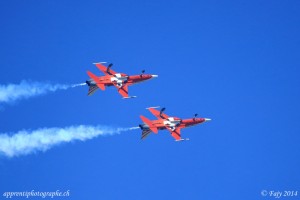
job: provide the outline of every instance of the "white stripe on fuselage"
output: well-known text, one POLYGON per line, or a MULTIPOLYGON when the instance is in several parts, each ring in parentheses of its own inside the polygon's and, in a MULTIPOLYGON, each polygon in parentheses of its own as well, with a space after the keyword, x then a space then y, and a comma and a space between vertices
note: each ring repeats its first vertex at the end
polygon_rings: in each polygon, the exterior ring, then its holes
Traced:
POLYGON ((176 120, 172 117, 168 118, 168 119, 163 121, 163 122, 165 126, 174 127, 180 123, 180 120, 176 120))
POLYGON ((123 76, 119 73, 117 74, 115 74, 115 75, 111 77, 111 81, 116 83, 119 87, 123 87, 122 86, 124 82, 125 81, 129 78, 127 76, 123 76))

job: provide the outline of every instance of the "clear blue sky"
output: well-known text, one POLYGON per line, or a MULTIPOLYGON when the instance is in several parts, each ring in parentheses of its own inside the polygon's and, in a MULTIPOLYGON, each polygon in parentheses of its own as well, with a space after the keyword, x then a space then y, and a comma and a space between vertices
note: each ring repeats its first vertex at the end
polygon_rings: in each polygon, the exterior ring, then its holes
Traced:
POLYGON ((114 70, 130 74, 138 74, 143 68, 149 73, 158 74, 160 78, 130 87, 130 95, 138 95, 136 99, 122 100, 117 92, 112 88, 104 92, 98 91, 93 97, 87 97, 87 86, 37 97, 0 108, 0 132, 15 132, 22 129, 36 129, 42 127, 62 127, 81 124, 129 127, 138 125, 140 113, 154 120, 145 107, 161 105, 167 107, 167 114, 185 118, 192 117, 194 113, 214 119, 208 123, 182 130, 182 136, 192 139, 188 142, 177 143, 166 130, 150 136, 144 141, 140 141, 140 130, 133 131, 114 136, 102 137, 87 141, 60 145, 44 152, 9 159, 0 157, 0 194, 6 191, 40 191, 71 190, 71 199, 128 199, 133 200, 152 199, 269 199, 260 195, 262 190, 300 190, 300 128, 299 124, 300 114, 300 36, 300 2, 295 0, 249 1, 129 1, 60 1, 56 0, 32 1, 0 1, 0 56, 1 60, 0 75, 1 84, 18 83, 22 80, 49 81, 56 83, 81 83, 87 79, 86 70, 100 74, 92 63, 98 61, 114 62, 114 70))

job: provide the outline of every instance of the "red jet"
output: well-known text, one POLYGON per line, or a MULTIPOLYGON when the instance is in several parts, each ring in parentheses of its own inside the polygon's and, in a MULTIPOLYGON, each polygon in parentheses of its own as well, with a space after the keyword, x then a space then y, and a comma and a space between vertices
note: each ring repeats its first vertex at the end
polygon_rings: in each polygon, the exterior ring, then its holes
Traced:
POLYGON ((128 86, 148 80, 152 78, 159 77, 156 75, 144 74, 145 70, 144 69, 140 75, 132 75, 130 76, 123 73, 118 73, 110 69, 112 66, 112 64, 110 64, 106 67, 100 63, 94 63, 98 68, 101 71, 106 75, 98 77, 89 71, 86 72, 91 79, 87 81, 86 82, 89 87, 88 96, 92 95, 99 87, 101 90, 105 90, 105 86, 115 86, 118 90, 118 91, 123 97, 124 98, 133 98, 137 96, 129 96, 128 93, 128 86))
POLYGON ((181 138, 181 134, 180 132, 182 128, 186 128, 192 126, 208 121, 212 120, 211 119, 205 118, 197 118, 196 119, 197 115, 196 113, 194 118, 186 119, 181 119, 177 117, 170 117, 163 113, 165 110, 165 108, 163 108, 159 111, 160 110, 153 109, 156 107, 149 107, 151 108, 147 108, 154 116, 158 118, 158 119, 152 121, 141 115, 140 117, 144 123, 145 124, 140 124, 139 126, 142 130, 142 135, 141 139, 145 139, 151 132, 158 133, 158 130, 163 130, 167 129, 171 132, 171 136, 175 138, 175 141, 180 141, 187 140, 189 139, 183 139, 181 138))

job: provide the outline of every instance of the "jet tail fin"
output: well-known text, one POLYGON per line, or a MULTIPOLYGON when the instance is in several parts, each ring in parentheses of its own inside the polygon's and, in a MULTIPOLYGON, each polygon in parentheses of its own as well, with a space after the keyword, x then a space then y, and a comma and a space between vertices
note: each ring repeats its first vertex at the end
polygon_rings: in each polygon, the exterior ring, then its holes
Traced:
POLYGON ((140 117, 144 123, 148 125, 150 130, 154 132, 155 133, 159 132, 158 131, 158 129, 152 124, 151 120, 150 120, 147 118, 141 115, 140 117))
POLYGON ((98 88, 96 85, 90 85, 89 88, 88 92, 88 96, 89 96, 93 95, 98 88))
POLYGON ((89 71, 87 71, 88 76, 92 79, 101 90, 105 90, 105 88, 104 84, 99 83, 98 79, 100 79, 98 77, 89 71))
POLYGON ((144 139, 148 136, 149 136, 149 135, 152 131, 148 129, 147 130, 143 130, 142 133, 141 139, 143 140, 144 139))

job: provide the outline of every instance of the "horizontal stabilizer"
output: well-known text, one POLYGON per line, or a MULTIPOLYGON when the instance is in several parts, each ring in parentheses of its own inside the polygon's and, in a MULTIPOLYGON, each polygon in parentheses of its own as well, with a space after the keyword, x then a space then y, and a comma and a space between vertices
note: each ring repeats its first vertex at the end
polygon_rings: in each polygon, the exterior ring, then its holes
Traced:
POLYGON ((154 133, 158 133, 158 129, 152 124, 151 120, 150 120, 145 117, 141 115, 140 117, 144 123, 148 125, 150 130, 154 132, 154 133))
POLYGON ((100 79, 98 77, 89 71, 87 71, 88 76, 92 79, 101 90, 105 90, 105 88, 104 84, 99 83, 98 79, 100 79))

